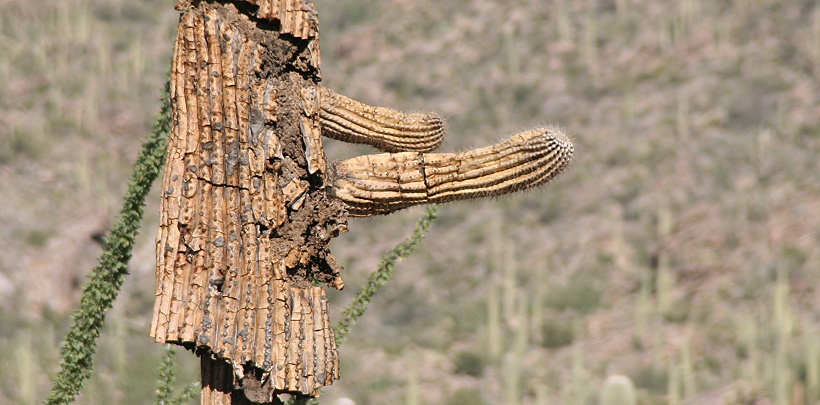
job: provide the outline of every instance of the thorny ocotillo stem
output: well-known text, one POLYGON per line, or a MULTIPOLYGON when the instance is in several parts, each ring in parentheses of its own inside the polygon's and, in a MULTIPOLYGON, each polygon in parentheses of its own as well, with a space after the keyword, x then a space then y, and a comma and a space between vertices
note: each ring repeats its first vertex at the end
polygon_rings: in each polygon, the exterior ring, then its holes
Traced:
POLYGON ((372 299, 379 289, 385 285, 393 275, 396 263, 399 259, 407 257, 413 253, 416 247, 425 237, 430 228, 438 216, 438 205, 429 205, 426 209, 424 214, 417 223, 412 235, 406 240, 402 242, 383 256, 376 271, 370 275, 367 282, 357 294, 353 301, 344 308, 342 320, 334 326, 337 345, 341 345, 349 333, 352 325, 363 315, 372 299))
POLYGON ((483 197, 490 197, 534 187, 547 182, 563 170, 570 162, 574 149, 568 138, 557 129, 543 128, 518 134, 499 144, 462 153, 432 153, 410 152, 364 155, 334 163, 335 175, 331 192, 345 203, 351 216, 366 216, 386 214, 414 205, 445 202, 483 197))
POLYGON ((72 314, 72 324, 61 349, 61 368, 54 380, 54 384, 47 400, 46 404, 70 404, 83 386, 86 379, 90 378, 93 368, 93 357, 107 311, 111 308, 128 271, 127 267, 143 213, 145 197, 162 168, 165 160, 165 153, 171 125, 171 107, 169 101, 169 83, 165 84, 163 95, 163 102, 161 112, 135 163, 129 186, 118 221, 105 241, 99 263, 91 272, 89 283, 84 285, 79 308, 72 314))
POLYGON ((174 397, 174 392, 176 385, 176 369, 175 350, 173 345, 167 344, 162 354, 162 358, 160 366, 160 375, 156 392, 157 396, 157 405, 181 405, 188 404, 198 393, 200 382, 195 382, 187 386, 180 395, 174 397))

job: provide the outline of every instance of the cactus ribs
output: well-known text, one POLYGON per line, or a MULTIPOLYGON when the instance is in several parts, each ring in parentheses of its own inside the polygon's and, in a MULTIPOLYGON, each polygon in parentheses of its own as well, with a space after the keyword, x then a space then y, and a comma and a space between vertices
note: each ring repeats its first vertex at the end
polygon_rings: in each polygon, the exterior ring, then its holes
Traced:
POLYGON ((370 107, 320 87, 318 19, 310 1, 260 0, 239 2, 183 2, 174 53, 171 94, 173 124, 162 190, 160 226, 157 239, 157 295, 150 335, 157 341, 176 343, 198 351, 203 358, 203 401, 231 403, 216 390, 206 391, 216 380, 246 391, 246 397, 257 402, 272 402, 280 391, 310 395, 339 377, 338 354, 328 314, 325 286, 342 288, 341 270, 327 246, 329 240, 347 230, 347 217, 385 214, 413 205, 498 195, 544 184, 568 165, 574 147, 559 130, 541 129, 525 132, 494 146, 456 154, 428 153, 442 142, 443 124, 435 114, 406 114, 382 107, 370 107), (371 145, 387 153, 367 155, 327 164, 321 136, 371 145))

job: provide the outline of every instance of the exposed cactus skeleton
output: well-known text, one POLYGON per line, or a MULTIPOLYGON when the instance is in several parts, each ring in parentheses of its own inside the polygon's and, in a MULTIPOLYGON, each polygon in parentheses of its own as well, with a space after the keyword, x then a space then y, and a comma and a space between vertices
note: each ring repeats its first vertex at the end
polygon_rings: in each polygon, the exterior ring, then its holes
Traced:
POLYGON ((199 349, 203 356, 226 360, 247 397, 259 402, 272 401, 277 392, 297 392, 310 395, 339 377, 338 355, 328 315, 325 285, 342 288, 341 270, 327 246, 328 240, 347 230, 347 217, 385 214, 414 205, 497 195, 545 184, 569 164, 574 146, 558 129, 540 129, 521 133, 499 144, 463 153, 426 153, 440 145, 444 125, 435 114, 406 114, 386 108, 370 107, 320 87, 318 20, 311 2, 296 0, 260 0, 239 2, 188 2, 177 4, 182 13, 175 48, 171 90, 173 125, 162 192, 160 227, 157 240, 157 294, 151 333, 157 342, 172 342, 199 349), (388 153, 363 156, 327 164, 322 145, 322 135, 345 141, 368 144, 388 153))

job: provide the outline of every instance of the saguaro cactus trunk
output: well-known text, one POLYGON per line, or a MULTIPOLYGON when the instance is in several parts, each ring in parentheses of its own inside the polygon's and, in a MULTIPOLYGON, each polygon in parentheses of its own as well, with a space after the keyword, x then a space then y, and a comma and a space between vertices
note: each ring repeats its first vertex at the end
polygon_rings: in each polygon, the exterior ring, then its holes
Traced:
POLYGON ((338 361, 326 307, 328 302, 324 288, 313 283, 340 284, 339 270, 325 243, 346 225, 344 205, 326 196, 326 166, 320 137, 318 96, 319 62, 316 13, 305 4, 295 8, 293 2, 266 1, 257 4, 202 2, 182 5, 172 76, 173 128, 163 186, 162 215, 157 247, 158 292, 151 334, 159 341, 169 341, 205 349, 202 354, 229 361, 240 380, 251 370, 260 368, 272 388, 309 394, 338 378, 338 361))
POLYGON ((384 214, 413 205, 495 195, 543 184, 568 165, 574 148, 567 138, 555 129, 539 129, 519 134, 500 144, 459 154, 431 154, 443 137, 443 122, 434 114, 407 114, 380 107, 370 107, 320 87, 318 17, 311 2, 296 0, 257 0, 253 1, 181 1, 177 6, 182 13, 175 45, 171 92, 173 124, 162 191, 160 227, 157 239, 157 294, 151 333, 157 342, 173 342, 198 351, 203 360, 203 401, 209 403, 272 402, 280 391, 314 396, 317 389, 339 379, 339 361, 328 313, 325 286, 342 288, 341 270, 327 246, 330 239, 347 230, 347 217, 384 214), (369 144, 388 153, 364 156, 328 164, 322 146, 322 135, 345 141, 369 144))

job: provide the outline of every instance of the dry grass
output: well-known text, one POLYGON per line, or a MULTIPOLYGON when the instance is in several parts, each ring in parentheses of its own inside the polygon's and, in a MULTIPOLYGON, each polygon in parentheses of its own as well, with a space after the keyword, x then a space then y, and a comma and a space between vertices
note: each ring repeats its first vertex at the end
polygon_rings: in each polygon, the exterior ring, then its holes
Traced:
MULTIPOLYGON (((320 3, 325 85, 359 100, 411 110, 435 110, 447 117, 449 131, 443 149, 456 150, 490 143, 511 132, 555 122, 574 136, 578 158, 568 173, 546 189, 498 200, 447 206, 421 252, 408 259, 342 348, 343 379, 324 393, 323 404, 347 396, 359 403, 522 403, 596 403, 599 387, 608 374, 627 374, 637 385, 639 403, 747 403, 814 404, 820 401, 820 298, 816 287, 820 274, 820 170, 820 8, 810 1, 748 0, 737 2, 617 0, 613 1, 340 1, 320 3)), ((118 204, 130 164, 154 114, 175 27, 172 5, 157 1, 71 0, 64 4, 8 0, 0 19, 0 240, 6 248, 0 256, 0 292, 4 292, 0 342, 23 359, 35 352, 32 368, 0 385, 0 403, 39 399, 52 369, 50 346, 64 328, 63 318, 97 252, 91 234, 102 231, 118 204), (47 337, 33 340, 36 350, 21 343, 28 330, 47 337)), ((149 215, 118 312, 123 321, 106 336, 112 343, 101 351, 101 370, 82 402, 110 393, 116 403, 143 403, 152 393, 159 350, 145 337, 153 287, 153 218, 149 215), (147 352, 115 360, 123 345, 147 352), (126 362, 129 378, 116 373, 126 362)), ((356 223, 333 247, 346 269, 346 285, 355 287, 375 268, 379 254, 409 232, 418 210, 356 223)), ((328 142, 330 159, 367 151, 328 142)), ((353 288, 332 297, 339 305, 351 297, 353 288)))

